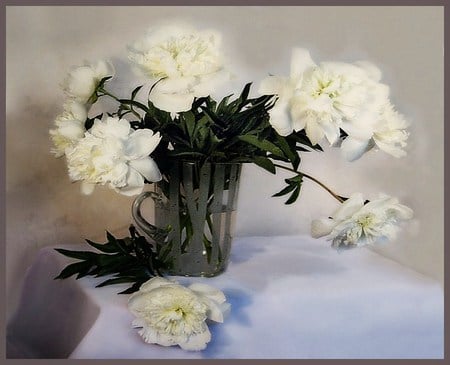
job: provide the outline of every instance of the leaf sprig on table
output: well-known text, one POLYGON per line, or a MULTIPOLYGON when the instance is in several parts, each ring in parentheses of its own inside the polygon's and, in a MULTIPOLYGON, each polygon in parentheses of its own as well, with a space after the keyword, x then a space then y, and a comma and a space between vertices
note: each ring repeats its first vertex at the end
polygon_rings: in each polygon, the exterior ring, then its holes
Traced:
MULTIPOLYGON (((133 283, 130 287, 118 294, 128 294, 137 291, 141 285, 152 277, 161 276, 162 262, 158 259, 155 246, 144 237, 137 232, 134 226, 130 226, 129 231, 131 236, 119 239, 114 237, 111 233, 106 232, 107 242, 103 244, 94 242, 90 240, 85 240, 88 244, 100 252, 88 251, 79 251, 56 248, 56 251, 68 257, 80 260, 65 267, 55 279, 65 279, 75 275, 77 279, 87 276, 101 277, 106 276, 111 276, 110 278, 98 284, 97 287, 101 287, 109 285, 127 283, 133 283)), ((157 234, 163 234, 161 231, 157 234)))

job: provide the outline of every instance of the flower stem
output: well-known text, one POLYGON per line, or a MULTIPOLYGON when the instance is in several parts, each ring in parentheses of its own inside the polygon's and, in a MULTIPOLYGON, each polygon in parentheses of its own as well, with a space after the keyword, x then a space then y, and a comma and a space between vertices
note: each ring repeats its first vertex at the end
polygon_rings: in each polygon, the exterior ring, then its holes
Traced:
POLYGON ((99 88, 98 91, 102 93, 104 95, 106 95, 112 98, 118 102, 126 109, 133 113, 137 118, 141 119, 141 116, 131 107, 127 105, 122 103, 119 98, 109 92, 103 88, 99 88))
POLYGON ((304 177, 309 179, 317 184, 327 191, 329 193, 337 200, 342 203, 346 200, 346 199, 338 195, 329 188, 323 183, 319 181, 319 180, 308 174, 298 171, 295 170, 282 165, 276 164, 273 165, 275 166, 285 170, 299 174, 300 174, 304 177))

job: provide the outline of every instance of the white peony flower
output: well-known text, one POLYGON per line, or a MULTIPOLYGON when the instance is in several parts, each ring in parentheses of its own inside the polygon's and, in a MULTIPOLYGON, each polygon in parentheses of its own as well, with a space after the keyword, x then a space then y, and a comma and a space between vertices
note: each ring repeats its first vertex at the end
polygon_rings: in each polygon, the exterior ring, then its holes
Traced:
POLYGON ((259 90, 260 94, 271 95, 277 95, 278 101, 270 112, 270 123, 280 135, 286 136, 295 131, 305 130, 306 134, 313 144, 318 143, 325 137, 332 146, 340 139, 340 129, 344 130, 348 135, 368 142, 373 135, 375 126, 383 106, 388 102, 389 87, 379 82, 381 73, 377 67, 368 62, 359 62, 352 64, 340 62, 326 62, 316 65, 307 50, 298 48, 293 50, 291 64, 291 73, 289 77, 282 77, 270 76, 262 81, 259 90))
POLYGON ((62 86, 67 95, 78 102, 86 104, 93 95, 102 79, 108 76, 114 76, 114 71, 113 66, 107 61, 100 60, 94 65, 90 65, 88 64, 74 68, 65 79, 62 86))
POLYGON ((145 36, 129 47, 129 58, 145 76, 154 79, 163 79, 154 86, 149 99, 160 109, 170 112, 180 112, 189 110, 195 97, 202 97, 210 95, 217 85, 229 76, 223 69, 223 58, 221 52, 221 36, 217 32, 209 30, 198 31, 189 26, 173 25, 149 30, 145 36))
POLYGON ((208 319, 222 323, 224 319, 224 313, 228 312, 230 306, 222 292, 206 284, 192 284, 187 288, 174 281, 159 277, 155 277, 143 284, 138 292, 131 295, 128 306, 130 311, 136 318, 133 322, 133 326, 142 328, 139 332, 145 342, 168 346, 179 345, 182 349, 196 351, 205 349, 211 338, 211 334, 205 321, 208 319))
POLYGON ((382 111, 380 120, 374 131, 373 139, 377 147, 385 152, 397 157, 401 157, 407 155, 403 148, 407 145, 407 141, 409 134, 406 130, 409 124, 402 115, 397 112, 391 104, 388 104, 382 111))
POLYGON ((50 131, 50 135, 54 145, 54 147, 51 151, 55 154, 56 157, 62 157, 68 150, 73 148, 78 141, 84 136, 85 130, 84 124, 87 117, 87 111, 85 106, 75 101, 70 101, 65 103, 63 113, 56 118, 55 123, 56 128, 51 130, 50 131))
POLYGON ((161 136, 148 129, 133 130, 127 120, 109 117, 104 120, 96 119, 91 129, 85 133, 84 137, 67 154, 67 159, 70 178, 75 181, 82 181, 82 191, 86 194, 91 194, 96 184, 108 184, 117 191, 125 195, 136 195, 142 191, 144 184, 144 178, 151 182, 159 181, 161 177, 160 171, 153 159, 149 156, 159 143, 161 136))
POLYGON ((329 235, 332 242, 332 246, 338 248, 348 248, 370 244, 386 239, 394 239, 398 229, 398 225, 400 221, 411 219, 413 215, 413 211, 409 208, 403 205, 399 204, 397 199, 386 196, 382 196, 365 204, 361 193, 356 193, 343 203, 341 207, 337 210, 331 218, 315 220, 312 223, 312 236, 316 238, 329 235))
POLYGON ((362 154, 376 146, 381 150, 395 157, 402 157, 406 155, 404 148, 406 147, 409 134, 406 130, 409 124, 402 115, 396 111, 389 101, 382 106, 372 127, 372 134, 359 136, 355 134, 347 136, 341 145, 341 149, 348 160, 351 161, 358 159, 362 154))

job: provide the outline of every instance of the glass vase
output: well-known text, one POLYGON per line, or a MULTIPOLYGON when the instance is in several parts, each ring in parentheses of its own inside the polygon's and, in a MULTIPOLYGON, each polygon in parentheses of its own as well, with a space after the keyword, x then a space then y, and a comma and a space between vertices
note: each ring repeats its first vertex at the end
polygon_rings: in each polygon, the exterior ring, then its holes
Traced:
POLYGON ((168 173, 164 175, 161 181, 155 184, 155 191, 141 193, 134 201, 132 211, 133 217, 136 225, 143 233, 153 237, 158 253, 158 257, 164 264, 166 274, 184 276, 215 276, 221 273, 226 269, 229 259, 234 228, 241 164, 237 163, 205 163, 181 161, 172 165, 168 173), (151 224, 141 215, 141 202, 150 197, 154 200, 155 214, 155 225, 151 224), (167 235, 154 240, 155 233, 167 227, 169 231, 167 235))

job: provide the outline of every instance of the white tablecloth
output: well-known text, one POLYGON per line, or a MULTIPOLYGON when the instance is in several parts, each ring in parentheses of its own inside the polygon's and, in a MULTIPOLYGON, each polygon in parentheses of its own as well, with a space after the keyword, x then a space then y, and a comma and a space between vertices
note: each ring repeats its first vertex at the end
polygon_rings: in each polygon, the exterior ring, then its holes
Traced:
POLYGON ((155 345, 145 344, 131 324, 133 318, 127 309, 127 295, 116 295, 126 284, 94 289, 95 284, 104 279, 85 278, 77 281, 72 279, 57 281, 51 280, 69 260, 49 248, 42 249, 28 273, 20 306, 8 329, 8 349, 11 357, 66 357, 82 359, 147 358, 295 358, 443 358, 443 341, 444 321, 443 290, 436 281, 366 249, 358 249, 337 253, 325 240, 315 240, 306 236, 287 236, 283 237, 244 237, 235 239, 229 269, 223 274, 214 278, 176 278, 183 283, 204 282, 223 290, 232 306, 231 312, 223 324, 210 324, 212 339, 206 350, 199 352, 186 352, 177 347, 166 348, 155 345))

